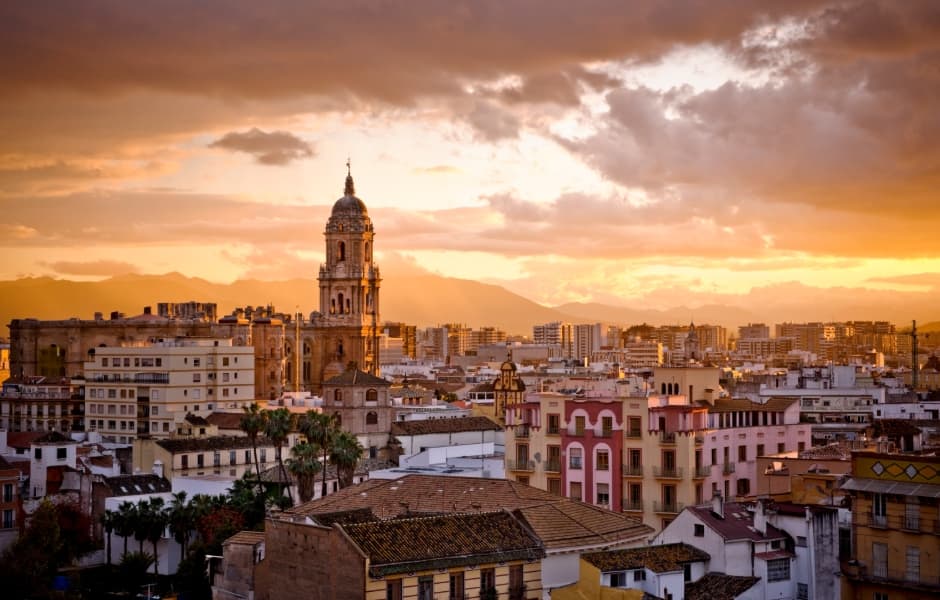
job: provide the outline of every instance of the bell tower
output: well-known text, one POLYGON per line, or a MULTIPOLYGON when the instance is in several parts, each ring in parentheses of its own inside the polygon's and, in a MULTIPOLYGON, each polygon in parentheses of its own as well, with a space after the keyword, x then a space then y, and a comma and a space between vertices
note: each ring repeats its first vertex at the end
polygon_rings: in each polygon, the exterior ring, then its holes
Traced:
POLYGON ((324 233, 326 262, 321 264, 319 274, 319 307, 322 328, 318 350, 321 355, 317 363, 322 367, 320 382, 344 372, 349 362, 355 362, 358 368, 373 375, 379 376, 378 338, 380 271, 373 261, 374 230, 365 203, 356 196, 350 165, 347 160, 347 174, 343 195, 334 205, 324 233))

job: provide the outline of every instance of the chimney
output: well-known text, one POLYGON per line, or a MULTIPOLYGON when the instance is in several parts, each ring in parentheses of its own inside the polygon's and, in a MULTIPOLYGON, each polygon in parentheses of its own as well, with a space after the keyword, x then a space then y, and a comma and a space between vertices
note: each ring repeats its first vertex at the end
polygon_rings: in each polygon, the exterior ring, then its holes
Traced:
POLYGON ((163 463, 160 459, 156 459, 153 464, 152 469, 152 473, 158 477, 163 478, 164 476, 164 467, 163 463))
POLYGON ((756 505, 753 519, 755 531, 756 530, 763 535, 766 535, 767 522, 763 500, 758 499, 756 505))
POLYGON ((724 518, 723 508, 723 498, 721 492, 716 490, 713 495, 712 502, 712 512, 716 514, 720 518, 724 518))

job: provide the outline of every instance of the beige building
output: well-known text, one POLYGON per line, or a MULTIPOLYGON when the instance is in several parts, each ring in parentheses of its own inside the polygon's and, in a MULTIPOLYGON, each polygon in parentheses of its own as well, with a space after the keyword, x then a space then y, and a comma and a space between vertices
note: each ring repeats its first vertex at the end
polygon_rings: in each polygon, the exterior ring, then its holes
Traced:
POLYGON ((233 346, 231 339, 193 338, 178 338, 141 346, 122 347, 110 346, 97 348, 84 365, 86 430, 100 433, 104 442, 129 443, 140 435, 165 438, 175 435, 189 414, 205 418, 217 410, 240 410, 254 401, 254 354, 251 347, 233 346))

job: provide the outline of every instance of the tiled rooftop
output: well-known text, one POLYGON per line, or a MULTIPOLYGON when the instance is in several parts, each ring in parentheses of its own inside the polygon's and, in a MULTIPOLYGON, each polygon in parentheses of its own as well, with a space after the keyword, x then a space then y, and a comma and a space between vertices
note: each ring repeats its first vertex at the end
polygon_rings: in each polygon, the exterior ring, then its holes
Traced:
POLYGON ((557 548, 610 545, 645 538, 653 530, 634 518, 559 496, 514 481, 463 477, 441 477, 414 474, 395 480, 370 480, 296 507, 286 512, 314 517, 319 514, 366 508, 370 508, 377 518, 384 520, 417 515, 490 512, 504 509, 512 511, 528 525, 548 549, 557 548))
POLYGON ((240 429, 240 423, 243 415, 238 413, 213 412, 205 419, 209 424, 217 427, 221 430, 236 430, 240 429))
POLYGON ((136 475, 124 475, 112 477, 106 477, 105 481, 110 488, 113 496, 127 496, 147 494, 163 493, 172 491, 172 487, 170 483, 167 479, 151 474, 138 474, 136 475))
POLYGON ((540 543, 521 523, 507 511, 485 513, 457 514, 347 524, 342 526, 348 535, 370 559, 370 576, 382 576, 396 573, 470 565, 476 565, 514 560, 535 560, 545 556, 540 543))
POLYGON ((265 532, 261 531, 249 531, 240 531, 224 541, 222 545, 235 544, 256 545, 265 541, 265 532))
MULTIPOLYGON (((175 438, 155 441, 157 445, 172 453, 205 451, 246 449, 251 448, 251 440, 246 436, 217 436, 219 437, 195 438, 175 438)), ((259 437, 256 444, 259 449, 274 446, 267 438, 259 437)))
POLYGON ((760 580, 756 577, 732 576, 714 572, 707 574, 695 582, 685 585, 685 600, 734 600, 752 587, 760 580))
POLYGON ((359 370, 348 370, 343 373, 332 378, 322 384, 326 386, 366 386, 368 385, 390 387, 391 383, 384 379, 372 375, 366 372, 359 370))
POLYGON ((766 524, 766 533, 762 534, 754 528, 754 521, 753 514, 745 504, 725 502, 723 510, 724 516, 720 517, 713 512, 711 506, 696 506, 686 508, 706 525, 727 541, 743 540, 762 541, 785 539, 788 535, 771 524, 766 524))
POLYGON ((441 418, 407 421, 398 421, 393 423, 391 427, 391 434, 404 436, 449 433, 455 433, 475 431, 500 431, 503 427, 484 416, 475 417, 441 418))
POLYGON ((581 558, 604 572, 631 570, 645 568, 657 573, 681 571, 686 563, 710 561, 711 556, 705 552, 687 544, 681 543, 642 547, 584 554, 581 558))

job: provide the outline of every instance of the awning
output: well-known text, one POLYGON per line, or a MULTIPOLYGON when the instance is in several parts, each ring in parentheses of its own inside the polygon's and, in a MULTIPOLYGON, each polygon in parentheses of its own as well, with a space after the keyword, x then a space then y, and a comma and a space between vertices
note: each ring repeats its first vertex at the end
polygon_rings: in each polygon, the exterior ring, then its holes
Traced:
POLYGON ((852 478, 841 485, 840 490, 858 491, 930 498, 940 498, 940 485, 880 480, 861 478, 852 478))

